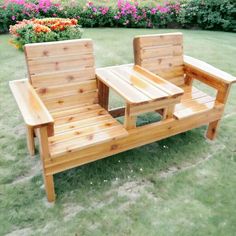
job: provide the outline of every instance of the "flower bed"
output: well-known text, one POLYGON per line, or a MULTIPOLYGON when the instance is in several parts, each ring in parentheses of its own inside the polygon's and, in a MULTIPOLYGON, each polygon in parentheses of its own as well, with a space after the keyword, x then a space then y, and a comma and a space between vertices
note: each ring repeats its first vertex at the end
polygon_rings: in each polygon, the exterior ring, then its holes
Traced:
POLYGON ((0 32, 7 32, 10 25, 14 24, 18 21, 25 19, 49 17, 74 18, 78 19, 81 26, 86 27, 134 27, 157 28, 173 27, 192 28, 190 27, 206 29, 232 31, 236 31, 236 22, 235 18, 236 10, 236 0, 173 0, 162 4, 158 4, 154 7, 147 6, 141 7, 136 1, 117 0, 117 7, 103 6, 97 6, 90 2, 89 2, 83 7, 74 1, 69 2, 67 5, 54 4, 52 0, 34 0, 34 3, 23 0, 8 0, 4 5, 0 7, 0 32))
POLYGON ((20 49, 22 49, 25 44, 31 43, 54 41, 72 39, 81 38, 82 33, 80 28, 77 24, 77 20, 75 19, 48 18, 43 19, 23 20, 12 26, 10 26, 10 32, 13 37, 12 41, 11 41, 13 45, 20 49))

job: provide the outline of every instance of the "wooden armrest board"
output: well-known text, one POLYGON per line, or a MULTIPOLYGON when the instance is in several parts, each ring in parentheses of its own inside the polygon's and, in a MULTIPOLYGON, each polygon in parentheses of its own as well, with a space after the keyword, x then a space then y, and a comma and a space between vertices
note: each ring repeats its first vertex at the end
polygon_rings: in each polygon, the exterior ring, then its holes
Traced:
POLYGON ((197 59, 193 58, 189 56, 184 56, 184 64, 186 68, 189 68, 192 72, 197 73, 205 74, 205 75, 213 78, 217 80, 219 80, 219 82, 223 82, 227 84, 235 83, 236 81, 236 77, 233 76, 228 73, 225 72, 210 65, 209 64, 197 59))
POLYGON ((27 79, 24 79, 20 80, 10 81, 9 85, 17 103, 22 115, 25 122, 28 126, 37 127, 38 127, 42 125, 53 123, 54 121, 47 109, 27 79))

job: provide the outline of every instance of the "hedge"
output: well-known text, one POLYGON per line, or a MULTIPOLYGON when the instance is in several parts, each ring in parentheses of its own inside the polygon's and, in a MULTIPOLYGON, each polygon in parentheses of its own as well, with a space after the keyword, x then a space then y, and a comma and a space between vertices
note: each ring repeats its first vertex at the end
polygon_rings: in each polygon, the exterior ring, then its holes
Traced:
POLYGON ((178 1, 166 2, 161 5, 159 4, 155 7, 141 7, 138 3, 134 3, 130 1, 118 0, 116 7, 107 7, 94 5, 92 2, 88 2, 84 7, 77 5, 73 2, 64 6, 59 4, 55 4, 50 0, 37 0, 33 2, 27 2, 24 0, 7 0, 9 1, 0 7, 0 33, 8 32, 10 26, 24 19, 51 17, 72 18, 78 19, 78 23, 83 27, 121 27, 144 28, 195 28, 211 30, 219 30, 236 32, 236 0, 196 0, 178 1))

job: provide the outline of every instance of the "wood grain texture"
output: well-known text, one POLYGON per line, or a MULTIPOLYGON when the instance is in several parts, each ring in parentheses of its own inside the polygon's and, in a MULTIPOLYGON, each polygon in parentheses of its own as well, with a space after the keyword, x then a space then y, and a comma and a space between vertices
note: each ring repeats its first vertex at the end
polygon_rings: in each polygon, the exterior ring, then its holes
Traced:
POLYGON ((17 103, 22 115, 25 122, 28 126, 34 127, 38 127, 40 126, 49 124, 54 122, 53 118, 52 117, 43 103, 36 92, 26 78, 22 80, 10 81, 9 85, 17 103))
POLYGON ((228 73, 225 72, 210 65, 209 64, 202 61, 189 56, 184 56, 184 65, 187 71, 191 71, 191 72, 201 76, 203 77, 210 78, 208 79, 219 83, 231 84, 236 82, 236 77, 233 76, 228 73))
POLYGON ((155 74, 156 74, 173 83, 179 86, 184 84, 184 73, 183 50, 183 37, 181 33, 173 33, 169 34, 164 34, 148 35, 136 36, 133 42, 134 52, 134 56, 135 64, 140 66, 155 74))

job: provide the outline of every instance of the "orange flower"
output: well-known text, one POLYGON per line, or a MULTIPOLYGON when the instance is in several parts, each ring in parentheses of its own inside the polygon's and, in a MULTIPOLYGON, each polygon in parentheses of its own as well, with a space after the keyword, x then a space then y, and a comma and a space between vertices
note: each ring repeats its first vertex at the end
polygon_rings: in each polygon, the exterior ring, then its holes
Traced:
POLYGON ((37 33, 44 32, 42 33, 47 33, 51 31, 52 30, 48 27, 43 25, 38 24, 34 24, 33 27, 34 31, 37 33))

